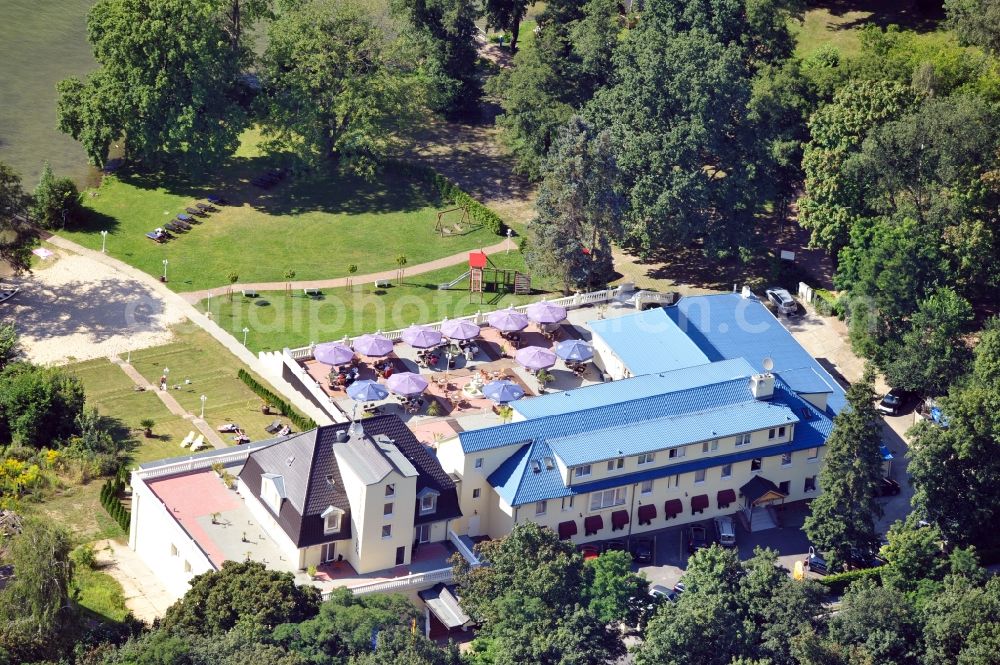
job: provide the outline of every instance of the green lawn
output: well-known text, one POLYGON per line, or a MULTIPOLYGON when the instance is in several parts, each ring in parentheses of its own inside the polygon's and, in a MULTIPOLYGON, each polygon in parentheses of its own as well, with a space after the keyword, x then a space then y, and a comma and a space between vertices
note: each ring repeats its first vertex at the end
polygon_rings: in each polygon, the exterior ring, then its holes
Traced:
MULTIPOLYGON (((403 283, 380 289, 369 284, 356 286, 351 292, 346 289, 326 290, 322 299, 313 300, 296 291, 289 295, 282 291, 263 293, 256 300, 237 297, 231 302, 226 298, 212 298, 213 316, 220 325, 240 338, 244 327, 249 327, 248 346, 253 351, 301 347, 313 342, 328 341, 350 335, 401 328, 414 323, 426 323, 537 300, 544 296, 538 285, 533 283, 537 293, 530 296, 500 295, 485 292, 481 305, 479 295, 470 298, 468 279, 447 290, 438 290, 437 285, 454 279, 466 270, 464 265, 405 278, 403 283)), ((490 256, 496 266, 525 271, 523 260, 518 252, 490 256)), ((204 301, 199 306, 203 311, 208 303, 204 301)))
POLYGON ((122 588, 116 580, 106 573, 80 566, 74 569, 72 586, 76 602, 84 611, 86 615, 104 622, 120 622, 124 620, 128 613, 122 588))
POLYGON ((935 31, 939 17, 914 11, 911 3, 905 3, 898 0, 871 0, 863 2, 849 1, 842 2, 811 2, 813 6, 803 12, 801 20, 792 20, 790 27, 796 42, 796 54, 804 58, 821 46, 829 44, 836 47, 845 58, 857 55, 860 49, 859 29, 865 25, 872 24, 883 26, 894 24, 921 32, 935 31))
POLYGON ((101 539, 119 539, 124 542, 125 534, 100 503, 100 491, 105 479, 100 477, 85 484, 70 484, 65 487, 46 492, 42 502, 26 504, 29 511, 42 515, 67 529, 72 534, 74 543, 86 543, 101 539))
POLYGON ((190 291, 227 284, 229 272, 236 272, 242 282, 283 280, 286 270, 295 270, 297 279, 336 278, 347 274, 347 266, 354 263, 362 274, 394 268, 398 254, 405 254, 411 265, 498 242, 500 238, 484 229, 469 229, 466 234, 440 237, 435 229, 437 211, 446 207, 427 187, 388 173, 371 183, 356 177, 292 177, 266 192, 249 185, 249 179, 273 167, 274 161, 255 152, 255 136, 249 133, 243 148, 214 178, 185 180, 176 176, 157 177, 126 172, 105 178, 100 188, 83 197, 88 214, 81 230, 62 232, 67 238, 98 251, 102 245, 101 230, 108 230, 106 252, 155 276, 162 276, 166 259, 169 284, 176 291, 190 291), (219 192, 233 203, 206 217, 192 229, 161 245, 144 236, 210 192, 219 192))

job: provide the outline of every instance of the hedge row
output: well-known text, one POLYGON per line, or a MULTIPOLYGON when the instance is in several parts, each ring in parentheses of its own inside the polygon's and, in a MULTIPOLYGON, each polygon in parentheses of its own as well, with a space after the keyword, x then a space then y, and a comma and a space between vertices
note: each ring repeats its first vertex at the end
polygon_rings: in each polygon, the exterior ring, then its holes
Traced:
POLYGON ((412 177, 433 187, 443 199, 453 202, 458 206, 467 208, 471 219, 497 235, 505 235, 507 227, 505 223, 498 214, 472 197, 449 179, 426 166, 397 161, 393 161, 389 165, 392 170, 398 173, 412 177))
POLYGON ((813 303, 816 309, 821 315, 828 316, 840 316, 842 312, 842 308, 834 294, 823 289, 814 289, 814 298, 813 303))
POLYGON ((113 519, 117 522, 124 532, 128 533, 130 529, 130 513, 120 501, 120 496, 124 489, 126 483, 125 479, 128 473, 127 468, 123 465, 119 469, 115 476, 107 480, 101 488, 100 499, 102 505, 113 519))
POLYGON ((881 571, 879 567, 862 569, 840 573, 827 575, 818 579, 819 583, 827 587, 831 593, 838 594, 842 594, 850 584, 861 579, 872 578, 879 584, 881 581, 881 571))
POLYGON ((239 378, 256 394, 270 406, 277 409, 283 416, 287 417, 294 427, 299 431, 307 431, 316 428, 316 423, 311 419, 295 412, 291 406, 264 386, 242 367, 238 373, 239 378))

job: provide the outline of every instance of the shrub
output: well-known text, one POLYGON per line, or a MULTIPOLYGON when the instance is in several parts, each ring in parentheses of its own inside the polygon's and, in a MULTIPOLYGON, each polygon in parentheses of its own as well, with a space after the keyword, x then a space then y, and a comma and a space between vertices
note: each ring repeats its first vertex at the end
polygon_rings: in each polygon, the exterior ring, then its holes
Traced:
POLYGON ((96 554, 93 546, 90 543, 81 545, 71 552, 70 558, 75 565, 82 568, 93 569, 96 567, 96 554))
POLYGON ((127 467, 121 465, 114 477, 108 479, 101 488, 100 497, 101 504, 126 534, 130 529, 130 512, 121 504, 119 497, 125 487, 128 473, 127 467))
POLYGON ((828 316, 836 316, 841 317, 843 314, 843 308, 837 297, 832 292, 822 289, 815 289, 813 303, 816 309, 821 315, 828 316))
POLYGON ((828 588, 830 592, 838 595, 843 593, 851 583, 864 579, 871 579, 880 584, 881 582, 881 569, 877 567, 873 568, 863 569, 828 575, 819 579, 818 582, 828 588))
POLYGON ((238 373, 238 377, 256 394, 270 406, 278 410, 280 414, 288 418, 299 431, 306 431, 316 428, 316 423, 309 418, 296 413, 289 404, 265 387, 248 372, 241 368, 238 373))

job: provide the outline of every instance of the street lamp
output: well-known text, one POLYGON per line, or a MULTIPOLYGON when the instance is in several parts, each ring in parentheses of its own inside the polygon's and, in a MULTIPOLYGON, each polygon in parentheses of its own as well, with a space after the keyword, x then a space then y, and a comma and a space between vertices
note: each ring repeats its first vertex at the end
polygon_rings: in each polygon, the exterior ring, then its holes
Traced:
POLYGON ((106 238, 108 234, 108 230, 101 230, 100 233, 102 237, 102 253, 106 253, 106 238))
POLYGON ((244 336, 243 341, 244 346, 246 347, 247 343, 247 336, 249 332, 249 328, 245 326, 242 330, 244 336))
POLYGON ((167 281, 167 274, 168 260, 164 258, 162 262, 163 266, 163 270, 162 281, 165 282, 167 281))
POLYGON ((511 247, 511 241, 513 230, 509 227, 506 232, 507 239, 507 243, 505 253, 508 255, 511 247))
POLYGON ((206 313, 210 318, 211 316, 211 299, 212 295, 211 291, 208 292, 207 303, 207 308, 206 313))
POLYGON ((201 404, 201 419, 204 419, 205 411, 205 404, 207 400, 207 396, 203 394, 200 396, 201 404))

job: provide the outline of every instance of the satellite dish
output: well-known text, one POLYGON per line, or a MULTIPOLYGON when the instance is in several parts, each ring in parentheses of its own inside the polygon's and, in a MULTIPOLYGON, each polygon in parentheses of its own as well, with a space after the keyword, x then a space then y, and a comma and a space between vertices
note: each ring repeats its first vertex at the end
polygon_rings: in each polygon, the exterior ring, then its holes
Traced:
POLYGON ((769 357, 765 357, 762 362, 762 366, 765 372, 771 372, 774 366, 773 360, 769 357))

